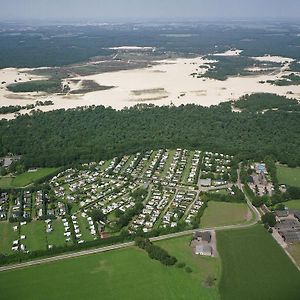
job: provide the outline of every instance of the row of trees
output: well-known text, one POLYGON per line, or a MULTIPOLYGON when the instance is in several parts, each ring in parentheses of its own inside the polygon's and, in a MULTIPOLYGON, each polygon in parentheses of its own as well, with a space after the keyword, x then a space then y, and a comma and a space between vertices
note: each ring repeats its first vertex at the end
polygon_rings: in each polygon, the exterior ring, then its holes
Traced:
POLYGON ((140 248, 145 250, 148 254, 151 259, 154 259, 159 261, 163 264, 168 266, 173 265, 177 262, 177 259, 173 256, 169 255, 169 253, 165 250, 158 246, 153 244, 149 239, 145 239, 138 236, 135 240, 135 244, 140 248))

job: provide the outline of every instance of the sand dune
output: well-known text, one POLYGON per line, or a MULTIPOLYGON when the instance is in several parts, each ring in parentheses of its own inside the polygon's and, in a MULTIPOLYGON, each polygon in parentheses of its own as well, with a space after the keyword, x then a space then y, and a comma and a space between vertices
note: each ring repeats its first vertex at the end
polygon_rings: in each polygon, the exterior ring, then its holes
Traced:
MULTIPOLYGON (((34 101, 29 98, 32 97, 36 100, 52 100, 55 105, 46 107, 38 107, 45 111, 63 108, 72 108, 87 105, 101 105, 110 106, 116 109, 132 106, 138 103, 153 103, 157 105, 168 105, 172 103, 176 105, 192 103, 199 104, 205 106, 215 105, 225 101, 237 99, 243 95, 260 92, 274 93, 291 97, 299 97, 300 93, 300 86, 276 86, 269 84, 261 84, 260 81, 274 80, 278 78, 278 73, 274 72, 268 75, 255 75, 247 77, 231 77, 224 81, 219 81, 210 79, 194 77, 190 75, 195 72, 203 74, 208 70, 204 66, 212 62, 199 56, 198 58, 191 58, 167 60, 160 61, 159 64, 147 68, 104 73, 100 74, 70 78, 67 80, 73 82, 72 88, 76 88, 79 84, 81 80, 93 80, 101 85, 108 86, 114 86, 114 88, 107 90, 91 92, 83 95, 50 95, 23 93, 17 95, 18 99, 14 99, 16 94, 9 92, 2 86, 0 93, 0 105, 16 105, 34 103, 34 101)), ((0 70, 0 81, 5 80, 7 83, 14 82, 15 78, 19 76, 25 81, 29 75, 20 73, 20 70, 12 69, 0 70)), ((292 60, 285 58, 267 56, 262 58, 256 58, 271 61, 289 62, 292 60)), ((4 117, 12 118, 11 114, 4 117)))

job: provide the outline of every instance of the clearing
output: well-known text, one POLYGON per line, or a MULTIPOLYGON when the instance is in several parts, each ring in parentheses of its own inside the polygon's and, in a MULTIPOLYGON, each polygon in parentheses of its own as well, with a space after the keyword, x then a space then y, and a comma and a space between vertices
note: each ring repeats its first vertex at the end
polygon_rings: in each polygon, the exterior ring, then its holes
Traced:
POLYGON ((251 213, 249 209, 246 204, 242 203, 233 203, 223 202, 209 201, 208 206, 205 210, 203 215, 201 219, 201 227, 206 228, 220 226, 233 225, 246 223, 251 217, 251 213))
POLYGON ((286 184, 291 186, 300 187, 300 168, 290 168, 286 166, 281 165, 277 165, 277 172, 278 180, 280 184, 286 184))

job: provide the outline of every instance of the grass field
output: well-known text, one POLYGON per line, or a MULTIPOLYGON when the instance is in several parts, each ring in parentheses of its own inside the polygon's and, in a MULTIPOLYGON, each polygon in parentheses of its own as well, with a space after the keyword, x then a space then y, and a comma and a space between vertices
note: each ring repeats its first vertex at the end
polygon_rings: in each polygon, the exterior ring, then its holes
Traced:
POLYGON ((189 262, 194 272, 190 274, 183 269, 175 267, 166 267, 157 261, 151 260, 144 251, 133 248, 119 250, 62 261, 18 270, 0 273, 1 296, 5 299, 46 299, 95 299, 112 300, 119 299, 126 300, 155 299, 164 300, 203 299, 207 300, 220 299, 216 288, 204 288, 201 280, 202 260, 198 262, 187 252, 185 246, 176 246, 183 242, 186 246, 186 240, 180 238, 177 243, 164 242, 165 246, 171 249, 176 254, 182 256, 182 260, 189 262), (51 288, 48 284, 51 279, 51 288))
POLYGON ((288 249, 287 249, 289 253, 290 253, 297 263, 300 268, 300 243, 296 243, 298 244, 293 244, 288 246, 288 249))
POLYGON ((195 151, 189 151, 188 153, 187 162, 182 175, 181 181, 186 184, 187 184, 187 180, 190 173, 191 168, 192 164, 192 161, 194 154, 195 151))
POLYGON ((19 237, 18 231, 14 231, 13 228, 14 225, 17 225, 17 223, 14 224, 6 222, 0 222, 0 254, 12 254, 13 252, 11 249, 13 241, 18 239, 19 237))
POLYGON ((13 179, 12 177, 0 177, 0 188, 6 188, 11 187, 13 179))
POLYGON ((77 220, 79 225, 80 231, 82 235, 82 239, 85 241, 90 241, 94 240, 94 238, 91 233, 89 229, 89 225, 86 218, 83 218, 80 214, 77 214, 77 220))
POLYGON ((47 248, 45 221, 33 221, 31 222, 30 222, 25 225, 21 226, 21 229, 20 234, 26 236, 26 239, 21 242, 25 245, 26 245, 26 249, 30 251, 41 250, 46 250, 47 248))
POLYGON ((218 290, 217 286, 220 279, 221 273, 220 258, 205 257, 198 255, 194 255, 192 250, 189 245, 191 238, 190 236, 185 236, 183 237, 170 239, 157 242, 158 245, 165 249, 170 253, 176 257, 178 261, 186 263, 186 265, 191 267, 194 270, 191 276, 195 277, 196 280, 200 280, 200 282, 205 283, 205 279, 210 276, 216 279, 215 287, 211 289, 215 291, 216 295, 218 294, 218 290))
POLYGON ((0 188, 24 187, 30 184, 36 180, 40 179, 49 175, 53 173, 58 169, 56 168, 39 168, 37 171, 33 172, 26 172, 15 177, 0 177, 0 188))
POLYGON ((222 275, 220 285, 220 292, 223 300, 241 300, 239 299, 248 300, 281 300, 286 299, 291 300, 295 300, 299 299, 299 294, 300 273, 292 263, 288 257, 267 231, 261 226, 256 226, 248 229, 225 231, 217 232, 218 246, 218 250, 222 259, 222 275))
POLYGON ((11 185, 14 187, 24 187, 28 185, 34 181, 40 179, 49 175, 57 170, 57 168, 39 168, 37 171, 33 172, 26 172, 17 176, 12 180, 11 185))
POLYGON ((201 219, 201 228, 220 226, 240 224, 244 223, 247 221, 249 210, 246 204, 242 203, 231 203, 223 202, 209 201, 208 206, 205 210, 203 215, 201 219))
POLYGON ((282 203, 290 209, 300 210, 300 199, 296 200, 292 200, 282 203))
POLYGON ((57 247, 62 246, 71 245, 74 244, 70 241, 71 242, 66 242, 65 239, 64 232, 64 227, 62 221, 59 219, 57 219, 52 221, 52 225, 53 231, 50 233, 46 233, 47 244, 57 246, 57 247))
POLYGON ((286 184, 291 186, 300 187, 300 168, 291 168, 281 165, 277 165, 277 176, 280 184, 286 184))

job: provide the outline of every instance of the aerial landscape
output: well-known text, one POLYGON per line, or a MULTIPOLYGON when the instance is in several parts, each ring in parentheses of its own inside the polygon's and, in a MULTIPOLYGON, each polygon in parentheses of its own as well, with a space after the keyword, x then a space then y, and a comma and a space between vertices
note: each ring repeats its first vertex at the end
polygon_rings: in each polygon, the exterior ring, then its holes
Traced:
POLYGON ((296 0, 236 1, 151 1, 71 1, 47 2, 32 0, 28 1, 2 1, 0 18, 0 299, 86 299, 231 300, 299 300, 300 294, 300 5, 296 0))

